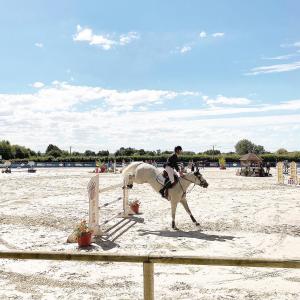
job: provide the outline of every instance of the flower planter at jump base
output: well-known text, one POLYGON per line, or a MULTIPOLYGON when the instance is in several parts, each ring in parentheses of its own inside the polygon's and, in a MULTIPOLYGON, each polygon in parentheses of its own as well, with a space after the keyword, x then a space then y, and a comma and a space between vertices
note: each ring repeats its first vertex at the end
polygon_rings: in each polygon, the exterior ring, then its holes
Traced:
POLYGON ((140 201, 136 200, 135 201, 129 204, 129 206, 133 213, 137 214, 139 213, 140 205, 140 201))
POLYGON ((84 233, 80 236, 79 236, 77 240, 79 248, 80 247, 86 247, 90 245, 92 241, 92 233, 90 232, 86 232, 88 233, 84 233))
POLYGON ((130 206, 131 210, 136 214, 140 213, 139 212, 139 205, 137 204, 135 205, 130 206))

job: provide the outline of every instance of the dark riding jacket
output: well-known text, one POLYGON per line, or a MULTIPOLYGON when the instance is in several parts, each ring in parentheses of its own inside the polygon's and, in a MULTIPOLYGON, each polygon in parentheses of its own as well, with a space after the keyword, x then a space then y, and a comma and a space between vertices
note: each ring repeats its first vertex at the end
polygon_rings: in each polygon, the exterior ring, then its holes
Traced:
POLYGON ((172 154, 167 160, 167 161, 166 165, 174 169, 178 172, 179 172, 179 162, 178 157, 176 153, 172 154))

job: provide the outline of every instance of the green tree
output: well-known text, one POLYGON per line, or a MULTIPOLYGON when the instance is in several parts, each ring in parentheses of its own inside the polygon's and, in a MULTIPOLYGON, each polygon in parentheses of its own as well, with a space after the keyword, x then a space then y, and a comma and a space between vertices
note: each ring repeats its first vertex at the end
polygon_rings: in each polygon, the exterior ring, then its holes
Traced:
POLYGON ((30 153, 29 153, 28 149, 25 148, 25 147, 17 145, 13 145, 12 147, 13 151, 15 154, 14 153, 14 158, 22 159, 27 158, 28 158, 30 153))
POLYGON ((12 148, 9 142, 9 141, 2 140, 1 142, 0 140, 0 154, 4 160, 8 160, 12 158, 13 158, 12 148))
POLYGON ((57 146, 52 144, 49 144, 46 150, 46 154, 48 155, 50 151, 56 150, 54 151, 60 151, 61 153, 61 149, 57 146))
POLYGON ((47 152, 47 156, 51 157, 51 156, 55 158, 60 157, 62 155, 62 151, 58 150, 51 150, 47 152))
POLYGON ((282 148, 281 148, 277 150, 276 153, 276 154, 280 155, 285 154, 289 153, 288 152, 286 149, 282 148))
POLYGON ((191 151, 184 151, 183 150, 182 155, 195 155, 195 152, 191 151))
POLYGON ((235 145, 235 149, 237 154, 242 155, 249 153, 262 154, 266 153, 266 152, 263 146, 254 144, 250 140, 244 139, 242 140, 241 140, 235 145))
POLYGON ((250 141, 246 139, 242 139, 244 140, 240 140, 235 146, 235 149, 237 154, 242 155, 253 152, 254 151, 255 145, 250 141))
POLYGON ((74 151, 73 153, 72 151, 72 156, 79 156, 83 155, 79 152, 74 151))
POLYGON ((215 150, 211 149, 209 150, 207 150, 203 152, 204 154, 209 155, 220 155, 221 154, 220 150, 213 149, 215 150))
POLYGON ((84 153, 84 156, 96 156, 96 153, 95 152, 90 150, 86 150, 84 153))
POLYGON ((263 146, 259 145, 254 145, 253 153, 254 152, 256 154, 264 154, 266 152, 263 146))
POLYGON ((121 147, 120 149, 115 152, 115 156, 132 156, 134 154, 136 150, 135 149, 130 147, 128 148, 121 147))
POLYGON ((153 156, 157 155, 156 154, 156 152, 154 151, 146 151, 146 155, 153 156))
POLYGON ((109 156, 109 151, 107 150, 102 150, 98 152, 97 155, 98 156, 109 156))
POLYGON ((143 149, 141 149, 136 152, 140 155, 141 155, 141 156, 146 154, 146 151, 143 149))
POLYGON ((167 151, 163 151, 162 154, 164 155, 168 155, 173 153, 173 151, 171 151, 165 150, 167 151))
POLYGON ((38 153, 28 148, 27 150, 28 150, 30 156, 38 156, 38 153))
POLYGON ((70 155, 69 151, 63 150, 61 150, 61 156, 66 157, 70 155))

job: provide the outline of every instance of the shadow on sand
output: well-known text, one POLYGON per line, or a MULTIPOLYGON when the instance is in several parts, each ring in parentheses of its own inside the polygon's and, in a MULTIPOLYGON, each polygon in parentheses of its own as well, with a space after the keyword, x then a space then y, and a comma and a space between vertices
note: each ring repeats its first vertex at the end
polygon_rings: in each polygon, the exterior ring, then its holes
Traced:
POLYGON ((155 231, 145 230, 139 230, 141 236, 148 235, 155 235, 164 237, 179 238, 183 237, 184 238, 190 238, 204 240, 209 241, 213 241, 226 242, 224 241, 232 240, 239 237, 237 237, 228 235, 214 235, 206 234, 200 231, 180 231, 182 230, 177 231, 173 231, 159 230, 155 231))
MULTIPOLYGON (((109 250, 120 246, 118 245, 120 244, 116 243, 116 240, 125 233, 132 227, 136 224, 139 223, 144 223, 144 219, 139 217, 131 216, 133 217, 122 219, 115 224, 110 227, 106 229, 104 235, 96 237, 94 239, 93 243, 99 246, 104 250, 109 250)), ((90 246, 85 249, 90 250, 96 249, 98 248, 94 246, 90 246)))

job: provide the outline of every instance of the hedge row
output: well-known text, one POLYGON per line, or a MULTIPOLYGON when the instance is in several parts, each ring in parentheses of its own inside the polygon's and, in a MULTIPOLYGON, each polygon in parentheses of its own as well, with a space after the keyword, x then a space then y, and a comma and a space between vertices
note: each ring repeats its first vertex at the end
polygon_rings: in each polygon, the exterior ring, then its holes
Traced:
MULTIPOLYGON (((26 162, 31 160, 37 162, 90 162, 99 161, 106 162, 115 160, 118 162, 122 162, 124 159, 126 162, 131 161, 153 161, 153 160, 161 162, 166 161, 168 155, 151 156, 147 155, 141 156, 133 155, 135 156, 120 156, 116 157, 110 156, 92 156, 88 157, 84 156, 65 156, 56 158, 52 156, 45 157, 45 156, 30 157, 29 159, 16 159, 11 162, 26 162)), ((214 162, 218 162, 220 157, 224 157, 227 163, 232 162, 239 162, 240 155, 234 154, 214 155, 216 156, 208 155, 202 155, 184 155, 180 156, 180 160, 186 162, 193 160, 194 162, 199 161, 214 162)), ((280 155, 272 154, 264 154, 259 156, 266 162, 271 162, 284 161, 284 160, 300 162, 300 152, 289 153, 280 155)))

